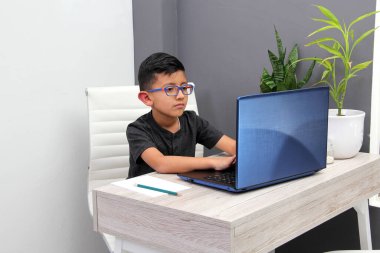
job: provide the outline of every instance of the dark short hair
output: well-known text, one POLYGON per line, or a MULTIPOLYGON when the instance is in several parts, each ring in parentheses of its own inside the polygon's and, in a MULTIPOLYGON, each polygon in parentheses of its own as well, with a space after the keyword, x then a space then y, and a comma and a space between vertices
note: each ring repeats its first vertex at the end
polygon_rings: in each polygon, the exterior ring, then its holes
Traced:
POLYGON ((156 74, 164 73, 169 75, 175 72, 180 70, 185 71, 183 64, 175 57, 166 53, 160 52, 151 55, 144 60, 139 67, 138 78, 140 89, 142 91, 150 89, 152 84, 156 78, 156 74))

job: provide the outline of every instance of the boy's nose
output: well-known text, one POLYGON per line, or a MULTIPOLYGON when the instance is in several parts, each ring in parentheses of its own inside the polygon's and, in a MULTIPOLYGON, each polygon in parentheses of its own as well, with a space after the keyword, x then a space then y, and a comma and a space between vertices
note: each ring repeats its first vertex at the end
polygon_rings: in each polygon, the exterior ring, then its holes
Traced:
POLYGON ((176 97, 178 99, 182 99, 186 96, 181 92, 183 91, 179 91, 176 97))

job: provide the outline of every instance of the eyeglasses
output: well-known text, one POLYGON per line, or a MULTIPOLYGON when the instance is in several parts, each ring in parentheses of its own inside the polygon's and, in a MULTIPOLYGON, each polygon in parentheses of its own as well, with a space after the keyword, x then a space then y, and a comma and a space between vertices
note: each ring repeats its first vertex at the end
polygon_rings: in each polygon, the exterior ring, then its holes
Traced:
POLYGON ((182 94, 185 95, 191 95, 194 89, 194 83, 189 82, 189 83, 182 84, 181 86, 173 85, 166 85, 165 87, 161 88, 152 89, 147 91, 148 92, 154 92, 161 91, 165 91, 166 95, 169 96, 177 96, 180 90, 181 90, 182 94))

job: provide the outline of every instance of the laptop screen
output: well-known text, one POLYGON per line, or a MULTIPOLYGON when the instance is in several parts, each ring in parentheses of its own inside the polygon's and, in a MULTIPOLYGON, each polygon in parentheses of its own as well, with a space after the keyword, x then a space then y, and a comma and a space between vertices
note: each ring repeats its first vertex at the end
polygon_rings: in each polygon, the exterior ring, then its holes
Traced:
POLYGON ((327 134, 328 122, 328 110, 329 94, 328 87, 314 88, 254 95, 237 98, 237 170, 236 187, 240 188, 293 177, 321 169, 326 167, 327 134))

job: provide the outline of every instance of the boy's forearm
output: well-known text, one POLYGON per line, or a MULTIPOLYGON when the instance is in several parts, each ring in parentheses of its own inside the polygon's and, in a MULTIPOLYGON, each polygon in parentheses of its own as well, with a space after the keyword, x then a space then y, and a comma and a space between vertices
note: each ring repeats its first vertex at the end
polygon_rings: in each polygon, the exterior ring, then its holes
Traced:
POLYGON ((156 165, 151 167, 160 173, 181 173, 188 172, 193 170, 210 169, 214 168, 213 159, 206 157, 195 157, 175 156, 162 156, 156 165))
POLYGON ((141 154, 141 158, 152 168, 156 171, 160 173, 179 173, 188 172, 194 170, 208 169, 212 169, 221 170, 229 167, 235 161, 235 156, 227 157, 198 157, 176 156, 164 156, 160 151, 153 147, 147 149, 141 154))
POLYGON ((236 155, 236 141, 233 139, 225 135, 224 134, 220 140, 219 140, 215 146, 217 148, 225 152, 226 152, 231 155, 236 155))

